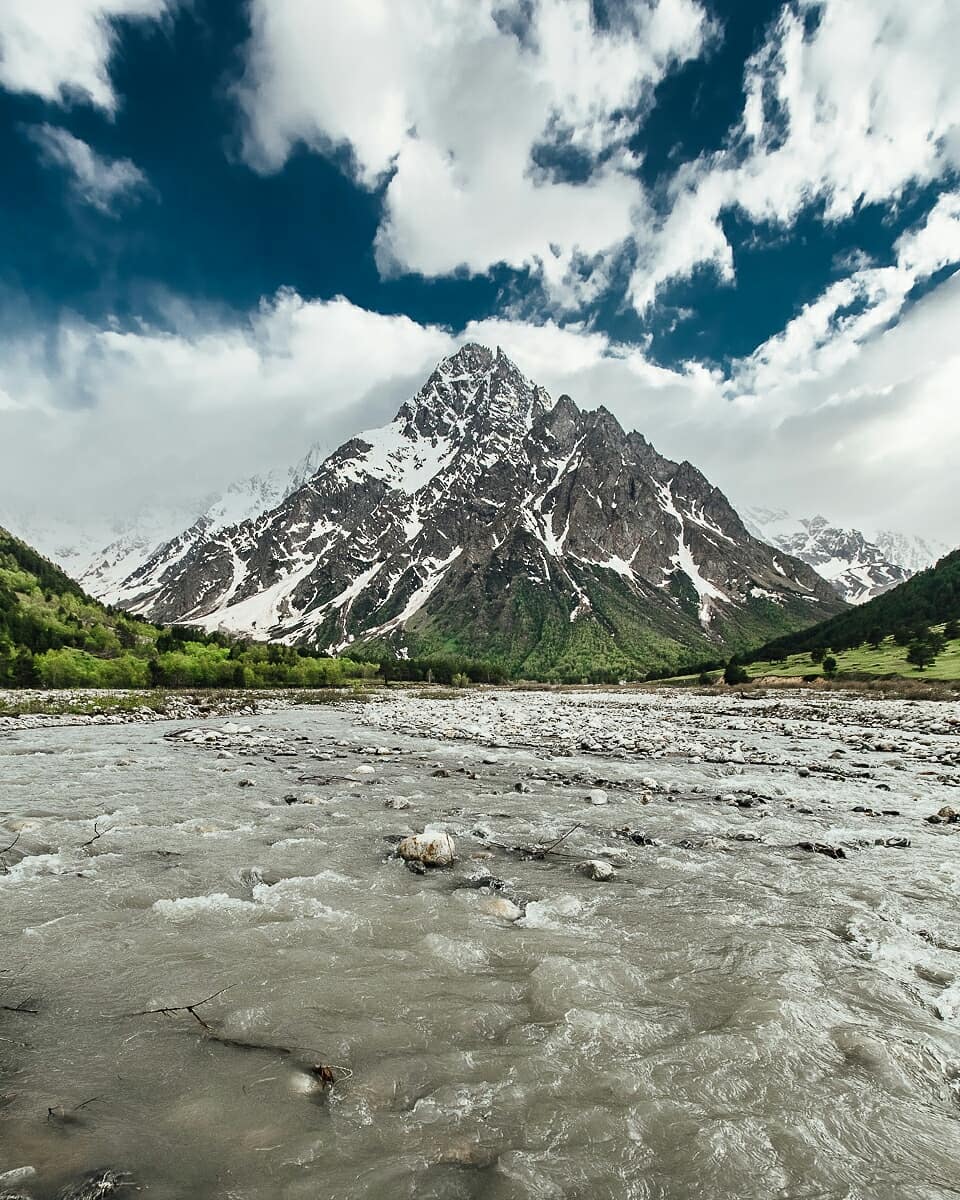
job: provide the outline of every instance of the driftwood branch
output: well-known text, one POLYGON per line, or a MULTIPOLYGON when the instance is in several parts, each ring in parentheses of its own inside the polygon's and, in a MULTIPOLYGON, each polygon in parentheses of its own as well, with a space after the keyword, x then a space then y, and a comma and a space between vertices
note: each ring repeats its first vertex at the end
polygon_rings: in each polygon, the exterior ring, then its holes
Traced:
MULTIPOLYGON (((182 1005, 169 1005, 122 1014, 127 1017, 153 1015, 169 1016, 181 1012, 188 1012, 200 1025, 207 1040, 233 1049, 266 1052, 285 1057, 295 1052, 312 1055, 318 1053, 311 1048, 295 1046, 291 1047, 231 1037, 216 1031, 200 1015, 196 1009, 219 997, 236 985, 232 984, 200 1000, 182 1005)), ((352 1077, 353 1071, 344 1066, 314 1062, 307 1070, 324 1088, 331 1087, 338 1082, 352 1077)))
POLYGON ((227 986, 201 1000, 188 1004, 176 1006, 164 1006, 148 1010, 143 1010, 122 1014, 126 1016, 163 1015, 168 1016, 180 1012, 188 1012, 204 1029, 209 1031, 210 1027, 195 1010, 201 1006, 219 997, 235 985, 227 986))
POLYGON ((88 847, 110 830, 109 828, 102 830, 99 829, 99 817, 94 823, 94 834, 89 840, 79 845, 78 849, 84 849, 88 847))
POLYGON ((57 1120, 67 1124, 74 1123, 80 1120, 72 1115, 77 1113, 89 1105, 102 1099, 102 1096, 95 1096, 87 1099, 74 1106, 70 1109, 66 1109, 61 1106, 50 1106, 47 1110, 47 1120, 57 1120))
POLYGON ((566 832, 559 838, 548 846, 544 848, 543 853, 548 854, 558 846, 582 825, 582 822, 577 822, 566 832))
POLYGON ((0 850, 0 855, 4 854, 15 847, 21 838, 22 834, 22 831, 18 831, 12 842, 0 850))
POLYGON ((17 1005, 0 1004, 0 1011, 37 1015, 40 1010, 29 1006, 37 1001, 28 998, 23 1000, 17 1005))

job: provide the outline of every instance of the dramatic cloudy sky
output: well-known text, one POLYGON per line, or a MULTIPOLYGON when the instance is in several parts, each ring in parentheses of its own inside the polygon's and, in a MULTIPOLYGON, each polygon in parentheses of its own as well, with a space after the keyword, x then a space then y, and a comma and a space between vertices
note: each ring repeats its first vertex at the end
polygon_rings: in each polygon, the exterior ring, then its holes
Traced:
POLYGON ((958 0, 230 0, 0 0, 0 510, 91 522, 153 504, 188 504, 238 477, 294 461, 312 441, 329 446, 390 416, 437 360, 466 338, 502 345, 532 378, 590 408, 603 403, 671 457, 694 461, 739 504, 775 505, 868 528, 895 527, 960 542, 956 479, 960 444, 960 92, 958 0))

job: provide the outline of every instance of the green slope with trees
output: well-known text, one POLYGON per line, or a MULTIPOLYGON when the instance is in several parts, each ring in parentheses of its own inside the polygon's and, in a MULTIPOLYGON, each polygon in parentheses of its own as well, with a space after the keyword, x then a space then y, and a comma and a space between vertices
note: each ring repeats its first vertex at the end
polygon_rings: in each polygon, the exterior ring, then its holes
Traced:
POLYGON ((307 688, 339 684, 377 674, 375 665, 320 656, 306 649, 242 641, 181 626, 164 630, 119 610, 107 608, 91 598, 61 570, 0 527, 0 687, 302 687, 307 688))
POLYGON ((878 647, 888 638, 902 646, 930 640, 930 628, 960 619, 960 548, 947 555, 932 567, 920 572, 895 588, 858 607, 850 609, 818 625, 774 639, 741 656, 742 661, 776 660, 804 652, 842 652, 866 645, 878 647))

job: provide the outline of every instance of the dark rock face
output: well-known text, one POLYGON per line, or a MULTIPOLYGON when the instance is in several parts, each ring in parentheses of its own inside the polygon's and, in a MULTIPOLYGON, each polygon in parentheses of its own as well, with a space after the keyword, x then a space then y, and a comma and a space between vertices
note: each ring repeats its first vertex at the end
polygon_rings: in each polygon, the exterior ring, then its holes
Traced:
POLYGON ((670 463, 638 433, 626 433, 607 410, 582 411, 565 395, 555 404, 501 352, 468 344, 440 365, 389 426, 356 437, 331 454, 312 477, 271 512, 192 543, 173 563, 164 551, 124 582, 128 608, 160 621, 189 621, 269 638, 341 650, 355 642, 382 642, 402 654, 443 650, 499 659, 512 668, 550 672, 563 660, 588 651, 623 669, 669 665, 699 652, 708 655, 823 619, 843 606, 830 586, 809 567, 751 536, 724 496, 689 463, 670 463))

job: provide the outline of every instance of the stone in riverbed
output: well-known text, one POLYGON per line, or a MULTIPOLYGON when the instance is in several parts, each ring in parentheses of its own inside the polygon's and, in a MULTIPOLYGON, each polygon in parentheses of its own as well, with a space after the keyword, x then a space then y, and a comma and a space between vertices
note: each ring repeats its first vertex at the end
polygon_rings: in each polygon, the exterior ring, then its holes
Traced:
POLYGON ((456 849, 454 839, 442 829, 428 825, 423 832, 404 838, 397 847, 397 853, 407 861, 419 862, 429 867, 444 867, 452 865, 456 858, 456 849))
POLYGON ((57 1200, 102 1200, 102 1198, 115 1195, 128 1187, 121 1175, 111 1170, 100 1170, 91 1173, 75 1183, 68 1185, 57 1194, 57 1200))
POLYGON ((597 806, 605 805, 609 802, 607 793, 604 789, 598 788, 590 791, 586 798, 590 804, 597 806))
POLYGON ((512 922, 517 920, 523 915, 521 908, 508 898, 501 896, 492 895, 484 898, 480 906, 483 912, 512 922))
POLYGON ((394 810, 404 810, 410 807, 409 801, 402 797, 392 797, 384 802, 384 807, 394 810))
POLYGON ((595 881, 602 882, 610 881, 616 878, 616 872, 610 863, 597 859, 585 860, 577 864, 575 869, 586 877, 595 881))

